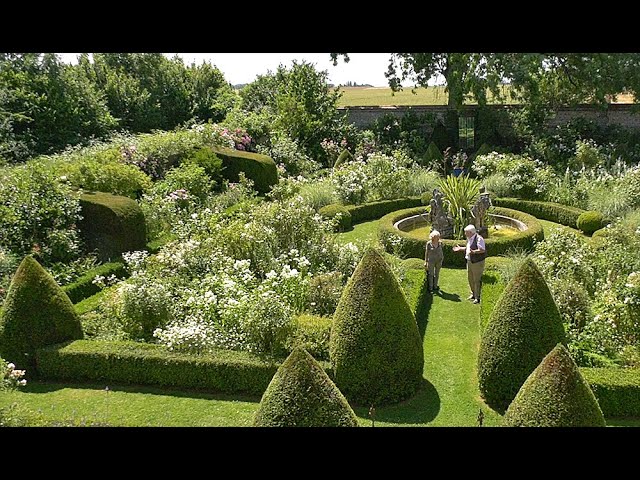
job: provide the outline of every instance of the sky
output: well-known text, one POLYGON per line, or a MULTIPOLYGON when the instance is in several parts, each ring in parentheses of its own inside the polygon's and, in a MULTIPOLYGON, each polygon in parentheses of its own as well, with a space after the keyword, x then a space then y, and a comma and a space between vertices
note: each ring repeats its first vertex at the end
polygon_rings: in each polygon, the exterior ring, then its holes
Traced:
MULTIPOLYGON (((333 66, 329 53, 177 53, 187 63, 209 61, 220 69, 231 84, 243 84, 252 82, 258 74, 265 74, 269 70, 275 71, 280 63, 289 66, 294 59, 300 61, 304 60, 316 64, 316 68, 320 70, 327 70, 329 75, 329 82, 336 85, 344 84, 348 81, 380 87, 388 87, 388 82, 384 75, 387 69, 390 57, 390 53, 349 53, 350 62, 345 64, 341 57, 337 66, 333 66)), ((66 63, 76 63, 79 53, 60 53, 58 54, 66 63)), ((175 53, 164 53, 170 57, 175 53)))

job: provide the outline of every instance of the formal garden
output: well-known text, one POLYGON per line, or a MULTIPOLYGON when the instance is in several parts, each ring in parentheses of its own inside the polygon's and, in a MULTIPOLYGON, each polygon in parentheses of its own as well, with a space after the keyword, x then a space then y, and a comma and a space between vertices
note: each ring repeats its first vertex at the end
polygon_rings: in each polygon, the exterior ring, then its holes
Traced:
MULTIPOLYGON (((106 54, 63 71, 62 77, 75 89, 82 78, 95 110, 102 107, 104 133, 75 131, 72 121, 65 121, 66 138, 38 140, 50 119, 35 107, 30 121, 7 115, 0 145, 0 426, 640 426, 640 142, 639 130, 578 119, 549 130, 534 100, 513 111, 478 110, 474 141, 461 144, 457 118, 425 115, 383 116, 367 128, 358 128, 336 109, 339 93, 327 88, 327 75, 304 63, 279 68, 232 95, 217 71, 186 71, 184 79, 214 77, 207 92, 187 89, 192 107, 181 114, 161 102, 139 105, 155 92, 147 85, 130 86, 146 56, 106 54), (464 244, 463 228, 470 222, 485 234, 487 255, 481 303, 470 303, 464 256, 452 248, 464 244), (428 292, 424 260, 425 244, 433 227, 443 232, 444 263, 438 292, 428 292), (205 92, 212 108, 204 113, 201 107, 205 92), (150 115, 153 104, 167 117, 150 115)), ((38 89, 52 74, 46 59, 0 56, 15 76, 0 72, 0 113, 7 114, 16 102, 36 102, 36 96, 19 98, 17 86, 39 65, 41 77, 19 90, 38 89)), ((176 66, 151 57, 153 69, 173 72, 176 66)))

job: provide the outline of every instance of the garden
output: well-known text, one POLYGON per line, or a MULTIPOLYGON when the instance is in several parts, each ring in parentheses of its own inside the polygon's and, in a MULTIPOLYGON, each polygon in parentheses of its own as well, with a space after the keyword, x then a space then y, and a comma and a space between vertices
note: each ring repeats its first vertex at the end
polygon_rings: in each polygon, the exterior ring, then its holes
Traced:
MULTIPOLYGON (((218 80, 216 110, 147 127, 119 112, 122 129, 77 142, 48 140, 46 150, 17 128, 0 138, 0 426, 640 426, 640 132, 599 124, 581 119, 547 130, 524 107, 498 118, 482 110, 474 147, 461 148, 455 120, 424 115, 384 116, 364 130, 354 127, 336 108, 340 93, 327 88, 327 74, 303 62, 259 77, 232 98, 218 80), (487 255, 481 304, 469 303, 465 258, 451 247, 464 244, 463 228, 470 223, 484 227, 487 255), (429 294, 424 263, 425 241, 438 222, 446 222, 440 292, 429 294), (490 198, 485 212, 477 206, 490 198)), ((104 108, 113 110, 120 100, 105 95, 104 108)), ((95 83, 112 96, 123 90, 95 83)), ((100 65, 79 64, 88 72, 100 65)))

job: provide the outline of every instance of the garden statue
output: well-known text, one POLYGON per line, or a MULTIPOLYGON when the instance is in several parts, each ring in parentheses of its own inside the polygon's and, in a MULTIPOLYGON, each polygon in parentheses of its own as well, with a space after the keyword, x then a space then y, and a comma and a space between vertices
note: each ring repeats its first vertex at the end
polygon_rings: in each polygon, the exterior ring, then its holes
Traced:
POLYGON ((442 238, 452 238, 453 234, 453 228, 454 224, 453 219, 449 214, 447 214, 443 204, 443 194, 437 188, 433 190, 433 196, 430 202, 431 209, 430 212, 430 221, 432 229, 440 232, 442 238))
POLYGON ((486 236, 488 233, 488 227, 486 223, 487 211, 492 205, 489 195, 484 186, 480 190, 480 194, 478 199, 475 204, 471 208, 471 213, 473 218, 472 222, 476 228, 477 232, 482 236, 486 236))

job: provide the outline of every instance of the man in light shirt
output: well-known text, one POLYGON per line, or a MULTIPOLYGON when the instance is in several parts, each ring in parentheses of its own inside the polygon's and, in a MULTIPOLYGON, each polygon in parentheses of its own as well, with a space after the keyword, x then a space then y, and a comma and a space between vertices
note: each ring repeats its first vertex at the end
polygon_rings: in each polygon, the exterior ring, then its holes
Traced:
POLYGON ((468 225, 464 230, 467 241, 466 247, 458 246, 453 247, 453 251, 457 252, 461 251, 465 251, 465 258, 467 262, 468 281, 471 290, 471 294, 468 299, 471 300, 476 304, 480 303, 481 289, 481 280, 485 265, 486 249, 484 238, 477 233, 474 225, 468 225))

